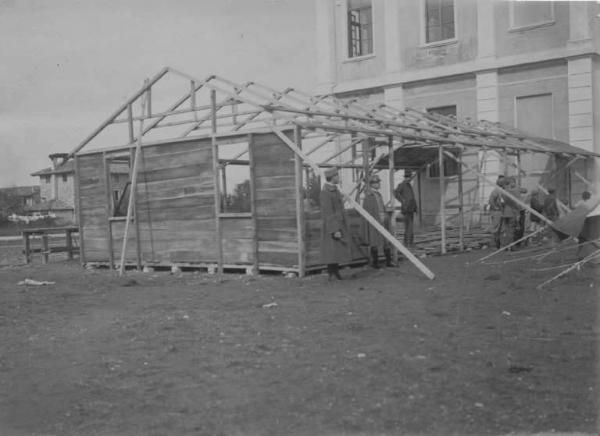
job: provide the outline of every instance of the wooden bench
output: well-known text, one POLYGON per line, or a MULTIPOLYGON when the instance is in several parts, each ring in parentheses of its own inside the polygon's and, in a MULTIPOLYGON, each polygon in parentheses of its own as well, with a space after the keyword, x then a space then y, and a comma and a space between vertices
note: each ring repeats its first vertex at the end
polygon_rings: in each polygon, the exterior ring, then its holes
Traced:
POLYGON ((48 263, 49 255, 52 252, 67 252, 68 259, 73 259, 74 252, 79 252, 79 248, 73 246, 73 233, 78 233, 78 227, 72 226, 67 227, 41 228, 26 229, 22 231, 24 246, 24 252, 26 263, 30 263, 32 253, 42 253, 42 260, 44 264, 48 263), (49 235, 62 234, 64 233, 65 237, 65 246, 51 247, 49 244, 49 235), (31 236, 40 236, 42 244, 41 249, 33 249, 31 246, 31 236))

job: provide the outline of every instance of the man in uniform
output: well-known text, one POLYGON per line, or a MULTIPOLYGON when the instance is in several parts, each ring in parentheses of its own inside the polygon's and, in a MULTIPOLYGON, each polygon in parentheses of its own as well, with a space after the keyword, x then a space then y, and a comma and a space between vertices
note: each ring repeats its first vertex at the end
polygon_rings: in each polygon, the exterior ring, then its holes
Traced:
MULTIPOLYGON (((386 212, 384 202, 381 193, 379 192, 381 180, 378 175, 373 175, 369 180, 369 185, 366 191, 363 203, 363 208, 385 228, 389 231, 389 218, 386 212)), ((371 264, 373 268, 379 269, 379 253, 383 251, 386 261, 386 266, 392 266, 391 251, 389 245, 383 236, 370 224, 366 223, 365 229, 366 231, 366 239, 370 248, 371 264)))
POLYGON ((417 205, 412 187, 410 182, 413 174, 411 170, 405 170, 404 175, 404 180, 395 189, 394 194, 396 199, 401 202, 401 212, 403 215, 405 229, 404 234, 404 245, 411 246, 414 244, 414 215, 417 211, 417 205))
POLYGON ((320 199, 322 226, 321 235, 321 252, 322 262, 327 265, 328 276, 329 280, 341 280, 342 278, 339 272, 339 264, 349 259, 349 242, 350 238, 346 215, 344 209, 344 202, 343 197, 338 188, 339 181, 339 173, 337 168, 331 168, 324 171, 326 180, 320 192, 320 199))

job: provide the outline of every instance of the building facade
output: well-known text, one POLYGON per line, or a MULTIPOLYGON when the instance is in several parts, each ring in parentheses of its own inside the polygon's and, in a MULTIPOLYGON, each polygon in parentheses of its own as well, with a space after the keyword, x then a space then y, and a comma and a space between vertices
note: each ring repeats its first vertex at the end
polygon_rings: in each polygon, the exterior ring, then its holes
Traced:
MULTIPOLYGON (((369 103, 387 103, 399 109, 410 107, 418 110, 502 123, 534 135, 566 142, 589 151, 600 152, 600 57, 600 11, 596 2, 536 2, 455 0, 316 0, 318 92, 322 94, 332 93, 343 98, 363 99, 369 103)), ((552 178, 556 163, 542 155, 522 155, 518 166, 528 174, 521 182, 528 188, 534 188, 540 181, 574 197, 599 180, 598 162, 572 162, 569 178, 552 178)), ((510 165, 498 155, 479 153, 475 158, 492 178, 499 173, 519 173, 515 164, 510 165)), ((434 173, 426 169, 423 188, 429 183, 433 190, 437 184, 434 173)), ((491 187, 478 189, 479 204, 483 202, 491 187)), ((447 189, 452 191, 453 171, 449 169, 447 189)))

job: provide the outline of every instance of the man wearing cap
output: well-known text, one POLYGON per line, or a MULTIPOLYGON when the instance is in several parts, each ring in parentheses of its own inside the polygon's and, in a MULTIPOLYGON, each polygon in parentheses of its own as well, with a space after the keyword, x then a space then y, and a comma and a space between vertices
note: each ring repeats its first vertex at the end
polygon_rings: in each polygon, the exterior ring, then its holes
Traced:
MULTIPOLYGON (((367 188, 363 202, 363 208, 384 227, 389 230, 389 219, 386 213, 383 199, 379 190, 381 181, 378 175, 374 175, 369 180, 369 185, 367 188)), ((385 255, 386 266, 392 266, 391 251, 385 239, 374 227, 367 223, 365 227, 366 234, 365 237, 369 244, 372 263, 372 267, 378 269, 379 267, 379 254, 382 250, 385 255)))
POLYGON ((411 247, 414 243, 414 214, 418 210, 416 201, 412 187, 410 182, 413 174, 411 170, 405 170, 404 175, 404 180, 395 189, 394 194, 396 199, 401 202, 401 212, 403 215, 405 229, 404 234, 404 244, 411 247))
POLYGON ((338 188, 339 180, 339 173, 337 168, 330 168, 324 172, 326 180, 320 193, 321 217, 322 221, 321 242, 321 252, 322 262, 327 265, 329 280, 337 279, 341 280, 342 278, 339 273, 339 264, 349 259, 349 234, 343 198, 338 188))

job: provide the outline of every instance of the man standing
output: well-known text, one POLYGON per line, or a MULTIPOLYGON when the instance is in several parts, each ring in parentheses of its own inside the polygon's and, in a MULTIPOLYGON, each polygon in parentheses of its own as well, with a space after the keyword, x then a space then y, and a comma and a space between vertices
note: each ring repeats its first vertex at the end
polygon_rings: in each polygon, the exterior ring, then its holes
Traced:
POLYGON ((491 193, 488 201, 490 213, 491 223, 492 243, 497 249, 500 248, 500 237, 502 218, 502 213, 504 205, 503 195, 501 189, 504 185, 505 179, 505 175, 499 175, 496 182, 497 187, 495 187, 491 193))
POLYGON ((327 264, 328 278, 331 280, 336 279, 341 280, 342 278, 339 273, 339 264, 349 259, 349 245, 348 241, 350 240, 346 216, 344 209, 344 203, 342 195, 338 188, 339 180, 339 173, 337 168, 330 168, 324 172, 326 180, 320 193, 321 217, 322 221, 321 240, 321 252, 322 262, 327 264))
POLYGON ((417 205, 412 187, 410 182, 413 174, 411 170, 404 170, 404 180, 396 188, 394 192, 395 198, 401 202, 401 212, 403 215, 405 229, 404 234, 404 245, 411 246, 414 244, 414 215, 417 211, 417 205))
MULTIPOLYGON (((374 175, 369 180, 369 186, 366 191, 365 197, 363 201, 363 208, 385 228, 389 231, 389 218, 386 212, 384 202, 381 193, 379 192, 381 180, 378 175, 374 175)), ((378 269, 379 267, 379 253, 383 250, 386 261, 386 266, 392 266, 391 251, 386 240, 374 227, 367 223, 365 227, 367 240, 370 248, 370 254, 372 262, 372 267, 378 269)))

